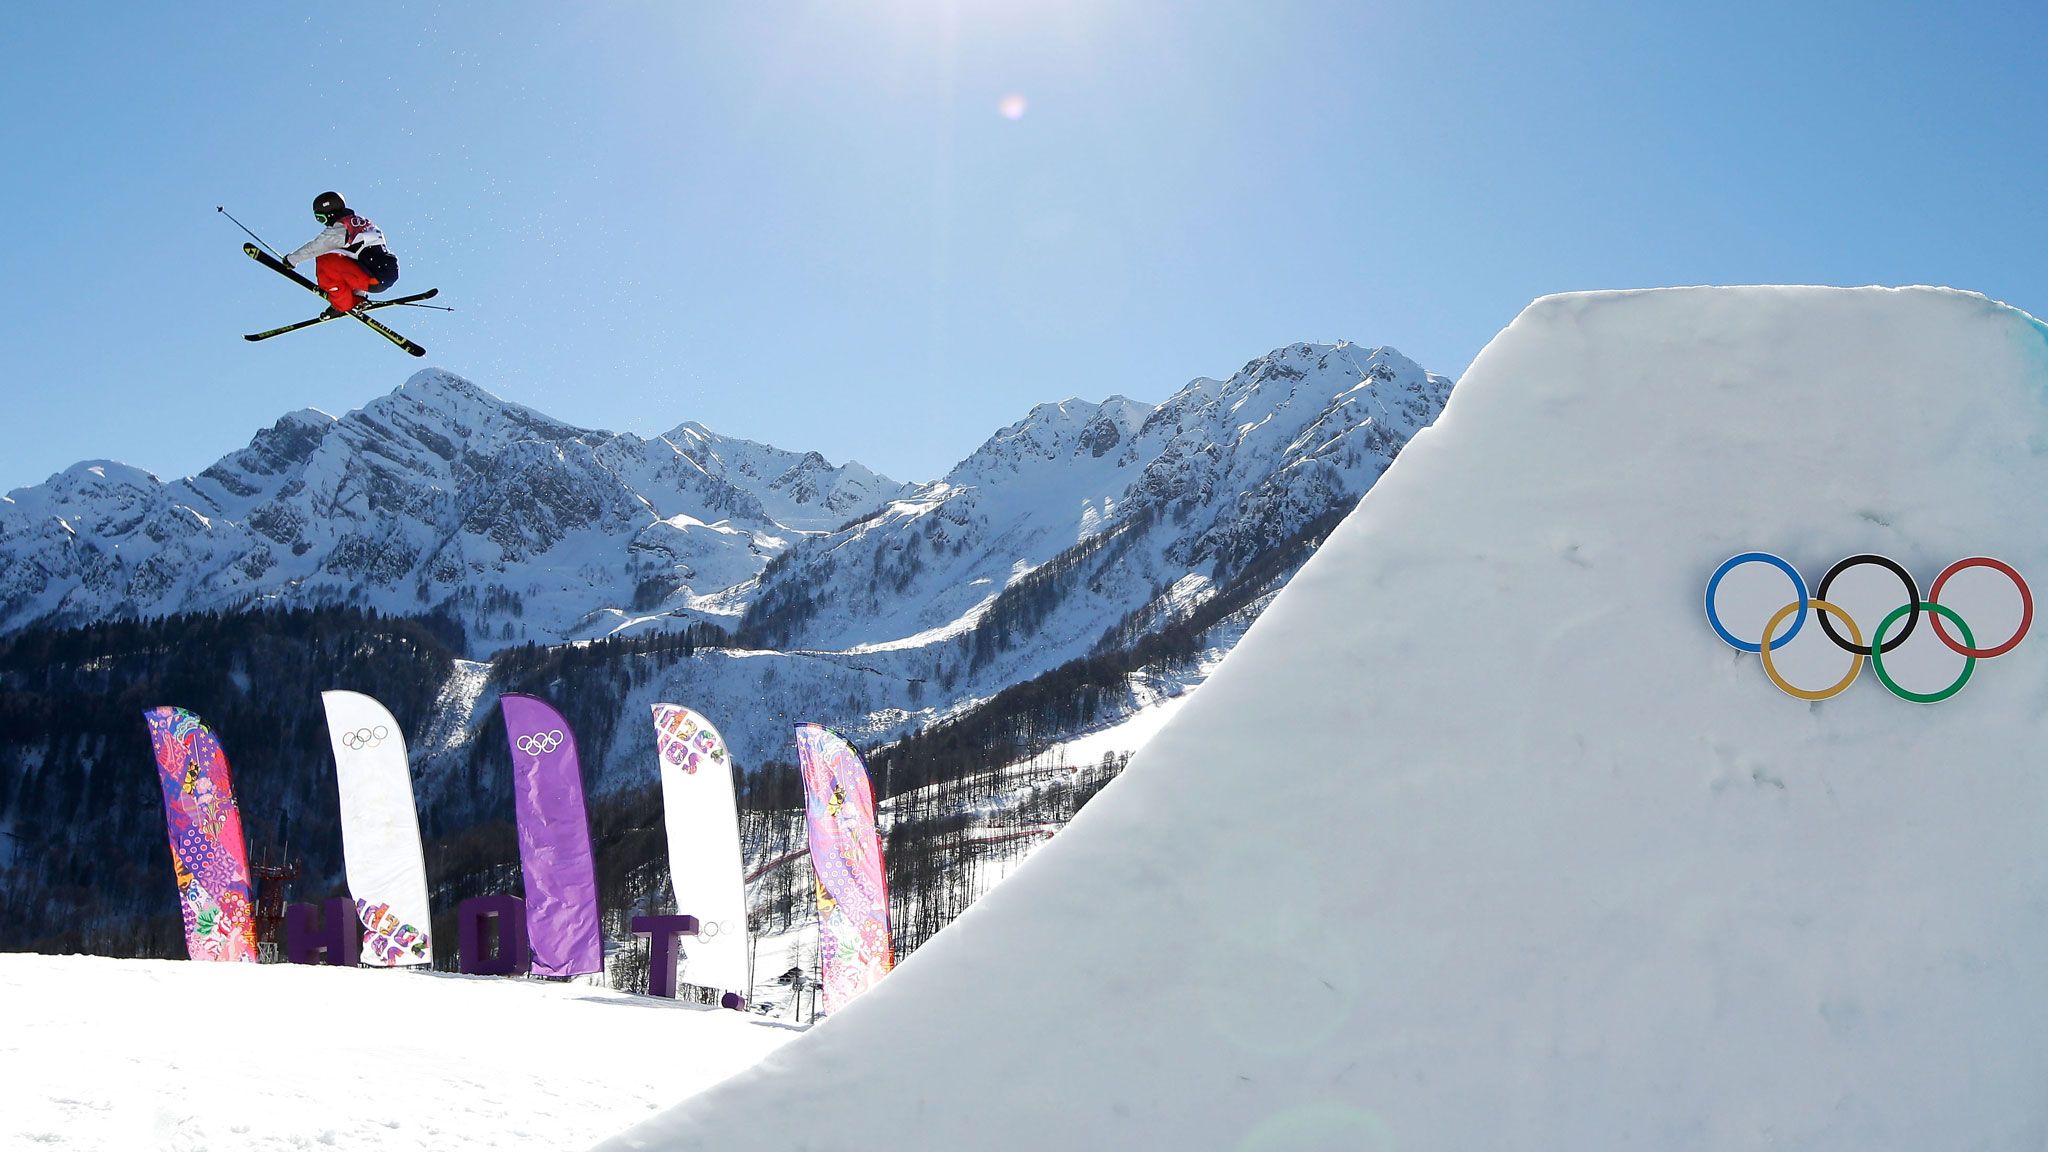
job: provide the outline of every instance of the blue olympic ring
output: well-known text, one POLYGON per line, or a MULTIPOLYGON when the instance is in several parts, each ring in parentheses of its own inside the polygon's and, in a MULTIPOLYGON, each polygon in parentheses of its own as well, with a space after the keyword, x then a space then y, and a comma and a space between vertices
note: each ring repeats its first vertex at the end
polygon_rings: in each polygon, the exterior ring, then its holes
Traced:
POLYGON ((1800 573, 1787 561, 1773 554, 1762 552, 1748 552, 1730 558, 1714 572, 1706 587, 1705 604, 1707 618, 1714 631, 1726 642, 1741 651, 1759 653, 1762 649, 1761 642, 1745 642, 1732 635, 1720 620, 1716 607, 1716 596, 1720 582, 1733 569, 1745 563, 1766 563, 1779 569, 1791 580, 1797 591, 1798 610, 1791 626, 1783 634, 1771 640, 1771 650, 1776 651, 1795 637, 1808 618, 1810 597, 1806 583, 1800 573))

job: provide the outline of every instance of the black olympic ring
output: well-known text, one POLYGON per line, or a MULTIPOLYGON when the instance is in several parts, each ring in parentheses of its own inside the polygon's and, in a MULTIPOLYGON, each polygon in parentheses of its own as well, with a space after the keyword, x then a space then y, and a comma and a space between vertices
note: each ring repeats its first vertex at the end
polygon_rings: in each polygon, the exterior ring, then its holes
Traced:
MULTIPOLYGON (((1916 581, 1904 567, 1889 558, 1873 554, 1858 554, 1844 559, 1831 567, 1818 584, 1814 598, 1829 601, 1829 590, 1836 578, 1851 568, 1866 564, 1882 567, 1900 580, 1908 594, 1902 603, 1911 606, 1903 627, 1896 635, 1883 643, 1880 652, 1889 654, 1909 638, 1919 622, 1922 612, 1922 601, 1916 581)), ((1820 628, 1838 648, 1858 656, 1870 656, 1871 646, 1854 644, 1840 634, 1826 612, 1818 613, 1820 628)))
POLYGON ((344 746, 352 750, 360 750, 378 745, 390 734, 384 725, 378 725, 373 728, 366 727, 343 734, 341 741, 344 746))
POLYGON ((552 752, 558 748, 566 738, 561 730, 552 730, 545 733, 537 733, 521 736, 517 742, 517 746, 522 753, 533 756, 537 756, 552 752))

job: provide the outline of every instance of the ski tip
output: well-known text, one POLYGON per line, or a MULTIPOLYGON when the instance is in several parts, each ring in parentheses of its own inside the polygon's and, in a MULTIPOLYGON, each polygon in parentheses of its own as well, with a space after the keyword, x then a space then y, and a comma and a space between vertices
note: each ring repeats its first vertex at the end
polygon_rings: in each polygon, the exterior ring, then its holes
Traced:
POLYGON ((409 354, 415 357, 424 357, 426 354, 426 349, 422 346, 415 344, 408 344, 405 349, 409 354))
POLYGON ((256 342, 264 338, 259 335, 250 334, 243 337, 245 341, 256 342))

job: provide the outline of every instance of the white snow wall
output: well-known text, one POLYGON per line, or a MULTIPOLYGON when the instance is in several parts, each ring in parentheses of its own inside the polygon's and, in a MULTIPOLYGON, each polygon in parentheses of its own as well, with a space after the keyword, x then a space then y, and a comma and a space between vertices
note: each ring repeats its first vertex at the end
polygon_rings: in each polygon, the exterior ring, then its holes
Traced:
POLYGON ((1922 580, 1964 555, 2001 556, 2048 590, 2048 340, 2037 321, 1978 296, 1932 289, 1736 288, 1569 295, 1539 299, 1481 353, 1433 430, 1423 432, 1179 716, 1066 832, 855 1005, 764 1063, 604 1146, 670 1149, 1899 1149, 2039 1149, 2048 1130, 2048 634, 1980 667, 1966 691, 1939 706, 1897 700, 1869 677, 1820 705, 1791 700, 1712 634, 1701 612, 1702 585, 1722 559, 1755 548, 1783 554, 1809 576, 1859 551, 1893 555, 1922 580))

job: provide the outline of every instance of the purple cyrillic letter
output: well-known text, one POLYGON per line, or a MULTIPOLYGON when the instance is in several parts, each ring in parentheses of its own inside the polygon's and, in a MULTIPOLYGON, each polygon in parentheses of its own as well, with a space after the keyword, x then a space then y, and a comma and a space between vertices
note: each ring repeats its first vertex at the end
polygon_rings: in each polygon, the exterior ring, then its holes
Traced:
POLYGON ((662 916, 635 916, 630 924, 635 936, 651 939, 648 995, 656 997, 675 998, 677 985, 677 955, 676 942, 680 936, 695 936, 700 929, 697 917, 686 915, 666 915, 662 916))
POLYGON ((355 903, 347 897, 334 897, 324 902, 324 906, 304 903, 290 905, 286 910, 286 951, 289 963, 354 966, 358 963, 361 945, 355 903))
POLYGON ((458 909, 460 967, 465 974, 491 975, 524 975, 532 964, 524 901, 518 897, 500 894, 463 900, 458 909), (487 925, 491 926, 490 936, 495 942, 495 950, 486 945, 485 930, 487 925))

